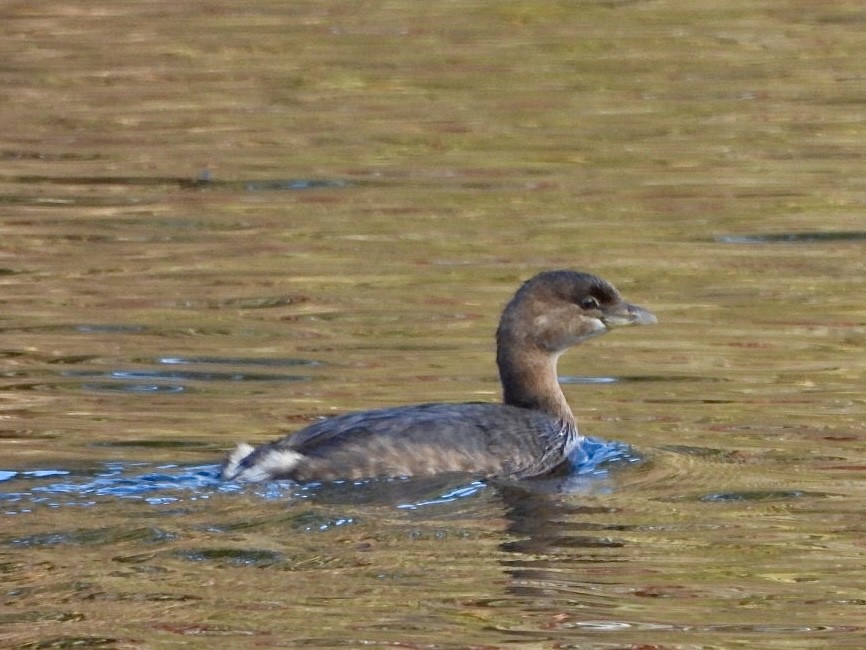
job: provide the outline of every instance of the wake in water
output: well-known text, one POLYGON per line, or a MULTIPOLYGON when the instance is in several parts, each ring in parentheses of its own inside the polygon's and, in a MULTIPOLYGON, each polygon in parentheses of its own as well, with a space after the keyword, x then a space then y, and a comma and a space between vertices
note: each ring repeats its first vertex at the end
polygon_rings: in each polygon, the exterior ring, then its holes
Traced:
POLYGON ((219 465, 191 466, 186 467, 173 464, 155 465, 144 463, 111 462, 91 475, 83 475, 78 471, 56 469, 34 470, 17 472, 0 470, 0 509, 7 514, 26 512, 36 507, 56 507, 93 506, 105 498, 134 499, 158 505, 185 500, 205 499, 214 493, 237 491, 237 486, 222 483, 218 478, 219 465))
MULTIPOLYGON (((22 514, 40 507, 90 507, 109 499, 135 499, 155 506, 205 500, 215 495, 237 493, 252 494, 266 500, 307 498, 326 493, 328 500, 333 500, 338 494, 355 501, 364 492, 387 486, 386 492, 396 507, 412 509, 450 502, 469 497, 488 486, 487 481, 461 479, 456 486, 453 478, 436 494, 423 496, 408 487, 418 479, 378 479, 300 484, 289 481, 272 481, 264 483, 250 484, 223 481, 219 477, 219 465, 200 465, 154 464, 135 462, 109 462, 92 474, 62 469, 41 469, 22 471, 0 470, 0 514, 22 514), (410 501, 400 499, 401 493, 409 493, 410 501)), ((586 437, 572 460, 572 471, 561 477, 524 482, 528 489, 566 493, 581 492, 598 486, 599 480, 608 476, 611 468, 642 460, 628 445, 586 437)))

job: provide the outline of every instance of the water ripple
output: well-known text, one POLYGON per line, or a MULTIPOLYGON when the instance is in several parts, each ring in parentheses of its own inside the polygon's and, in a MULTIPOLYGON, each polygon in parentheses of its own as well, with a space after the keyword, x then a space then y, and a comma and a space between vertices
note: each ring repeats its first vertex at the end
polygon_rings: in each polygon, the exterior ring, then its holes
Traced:
MULTIPOLYGON (((109 462, 92 474, 81 475, 62 469, 41 469, 22 471, 0 470, 0 510, 6 514, 18 514, 31 511, 34 507, 91 507, 106 499, 135 499, 155 506, 205 500, 217 494, 251 494, 264 500, 306 499, 318 496, 326 501, 355 502, 384 500, 401 509, 414 509, 450 503, 473 497, 488 486, 486 481, 451 477, 441 481, 438 476, 431 480, 399 478, 300 484, 285 480, 250 484, 222 481, 219 476, 219 464, 189 466, 124 462, 109 462)), ((573 471, 567 476, 536 483, 546 491, 570 492, 587 489, 594 481, 607 476, 612 467, 637 462, 641 459, 628 445, 596 439, 586 439, 572 460, 573 471)))
POLYGON ((806 231, 802 232, 774 233, 732 235, 726 235, 715 237, 715 242, 729 244, 764 244, 787 243, 853 242, 866 240, 866 231, 806 231))
POLYGON ((198 178, 147 176, 60 176, 32 175, 4 176, 0 178, 3 182, 27 185, 96 186, 161 187, 174 185, 183 189, 220 189, 232 191, 243 190, 250 192, 265 191, 298 191, 314 189, 340 189, 350 187, 352 183, 341 179, 311 179, 307 178, 250 180, 215 180, 208 172, 202 172, 198 178))
POLYGON ((264 358, 201 356, 192 357, 172 356, 166 356, 156 359, 156 363, 167 365, 242 365, 268 367, 320 366, 322 362, 310 359, 294 358, 264 358))
POLYGON ((66 371, 61 374, 65 377, 82 378, 95 378, 116 379, 126 381, 264 381, 305 381, 309 378, 301 375, 277 374, 260 374, 228 371, 222 372, 194 371, 162 371, 140 370, 116 370, 107 372, 95 371, 66 371))
MULTIPOLYGON (((189 390, 188 382, 302 382, 311 380, 309 375, 265 372, 250 372, 238 369, 214 370, 179 369, 92 370, 66 370, 60 373, 62 377, 83 380, 80 387, 86 391, 141 394, 158 393, 181 393, 189 390)), ((199 365, 256 366, 266 369, 271 368, 320 365, 316 361, 297 359, 258 360, 254 359, 234 359, 215 357, 160 357, 155 363, 164 366, 177 367, 199 365)))
POLYGON ((90 476, 75 477, 71 471, 61 470, 0 471, 0 481, 9 485, 13 490, 0 492, 0 506, 8 515, 29 511, 35 506, 61 507, 70 506, 93 506, 102 498, 135 499, 142 500, 154 505, 176 502, 185 498, 191 501, 208 498, 215 493, 236 491, 237 487, 219 481, 219 465, 183 467, 173 464, 157 466, 147 472, 149 465, 142 463, 107 463, 102 470, 90 476), (58 476, 66 479, 57 481, 58 476))

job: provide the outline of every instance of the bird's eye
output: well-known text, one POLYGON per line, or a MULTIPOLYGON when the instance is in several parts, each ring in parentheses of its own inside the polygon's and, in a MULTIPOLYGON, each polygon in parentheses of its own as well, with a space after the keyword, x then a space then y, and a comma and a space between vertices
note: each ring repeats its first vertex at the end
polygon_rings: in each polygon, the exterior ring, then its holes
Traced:
POLYGON ((591 296, 586 296, 580 300, 579 305, 583 309, 588 311, 593 310, 599 309, 599 301, 595 297, 591 296))

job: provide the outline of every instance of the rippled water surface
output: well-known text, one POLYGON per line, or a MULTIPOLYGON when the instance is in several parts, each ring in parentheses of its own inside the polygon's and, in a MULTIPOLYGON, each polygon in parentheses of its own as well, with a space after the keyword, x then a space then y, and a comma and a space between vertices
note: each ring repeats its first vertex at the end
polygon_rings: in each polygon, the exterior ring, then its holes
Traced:
POLYGON ((0 646, 14 648, 307 647, 673 649, 866 647, 866 410, 864 406, 866 235, 866 9, 858 2, 776 2, 369 3, 97 2, 7 3, 0 8, 0 119, 0 646), (522 279, 556 266, 593 270, 659 316, 659 326, 612 333, 562 357, 562 385, 591 443, 570 476, 521 485, 481 482, 466 478, 243 486, 217 480, 218 461, 237 441, 263 442, 323 415, 421 401, 497 400, 492 337, 498 312, 522 279))

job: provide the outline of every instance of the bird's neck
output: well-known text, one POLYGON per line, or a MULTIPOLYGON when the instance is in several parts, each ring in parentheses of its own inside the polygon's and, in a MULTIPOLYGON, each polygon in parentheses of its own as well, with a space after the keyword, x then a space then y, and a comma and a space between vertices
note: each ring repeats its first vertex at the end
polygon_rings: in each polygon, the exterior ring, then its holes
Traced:
POLYGON ((503 400, 505 404, 543 412, 566 425, 575 425, 574 416, 558 383, 557 366, 558 355, 551 354, 535 349, 531 350, 521 349, 505 340, 498 343, 497 359, 503 390, 503 400))

